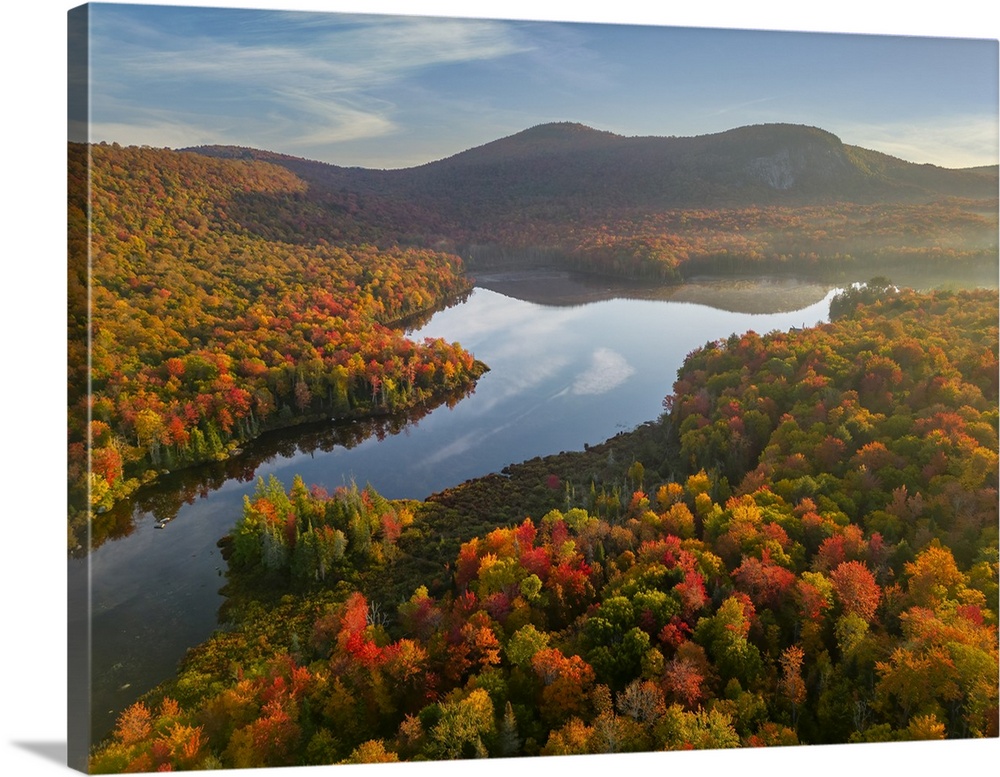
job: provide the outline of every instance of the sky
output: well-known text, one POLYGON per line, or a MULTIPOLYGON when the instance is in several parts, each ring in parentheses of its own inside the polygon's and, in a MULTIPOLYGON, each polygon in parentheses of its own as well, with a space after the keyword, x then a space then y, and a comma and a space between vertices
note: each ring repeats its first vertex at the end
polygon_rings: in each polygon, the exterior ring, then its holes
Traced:
MULTIPOLYGON (((90 6, 90 140, 174 148, 206 144, 251 146, 346 166, 393 168, 423 164, 549 121, 572 121, 624 135, 701 135, 749 124, 785 122, 822 127, 850 144, 875 149, 910 161, 956 167, 998 163, 998 48, 996 39, 724 29, 506 19, 303 11, 98 4, 90 6)), ((71 116, 70 137, 87 138, 85 116, 71 116)))

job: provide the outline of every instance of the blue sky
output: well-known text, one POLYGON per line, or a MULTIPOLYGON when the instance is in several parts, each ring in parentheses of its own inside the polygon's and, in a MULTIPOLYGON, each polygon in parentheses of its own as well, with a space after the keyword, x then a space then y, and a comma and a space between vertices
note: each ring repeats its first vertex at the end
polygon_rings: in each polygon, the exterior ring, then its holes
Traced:
POLYGON ((658 27, 633 25, 305 12, 97 4, 91 8, 91 140, 173 147, 213 143, 253 146, 348 166, 401 167, 424 163, 548 121, 576 121, 624 135, 696 135, 764 122, 791 122, 823 127, 850 143, 880 150, 912 161, 957 166, 997 163, 997 41, 992 40, 658 27))

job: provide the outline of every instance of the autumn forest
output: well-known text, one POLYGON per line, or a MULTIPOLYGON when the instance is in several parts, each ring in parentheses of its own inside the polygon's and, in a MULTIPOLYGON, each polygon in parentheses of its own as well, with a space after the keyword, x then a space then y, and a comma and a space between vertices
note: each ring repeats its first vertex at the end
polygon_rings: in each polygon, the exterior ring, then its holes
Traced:
POLYGON ((95 731, 88 769, 100 773, 998 737, 998 300, 996 288, 916 290, 892 283, 894 270, 997 267, 997 168, 945 171, 848 146, 821 130, 776 124, 699 138, 628 139, 576 125, 545 125, 423 167, 393 172, 343 168, 251 149, 208 147, 185 150, 70 144, 69 552, 77 558, 110 539, 105 517, 169 474, 229 459, 275 430, 385 418, 461 403, 492 368, 456 342, 408 337, 413 326, 468 295, 485 269, 554 267, 641 284, 678 284, 699 275, 785 275, 837 281, 862 272, 867 283, 843 282, 824 323, 784 331, 736 332, 691 351, 663 393, 662 414, 597 445, 511 464, 504 470, 411 499, 389 499, 364 482, 333 488, 261 475, 219 545, 226 563, 219 631, 187 652, 175 675, 120 711, 112 731, 95 731))

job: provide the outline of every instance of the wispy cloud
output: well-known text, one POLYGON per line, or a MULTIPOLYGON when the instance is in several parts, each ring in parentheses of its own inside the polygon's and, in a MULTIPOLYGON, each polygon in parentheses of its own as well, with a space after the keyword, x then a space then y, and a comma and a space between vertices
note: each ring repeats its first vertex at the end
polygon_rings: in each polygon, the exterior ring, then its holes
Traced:
POLYGON ((613 350, 603 347, 594 351, 591 357, 591 362, 587 369, 579 374, 573 384, 572 393, 579 395, 595 395, 607 393, 623 383, 635 372, 635 368, 630 365, 623 355, 613 350))
MULTIPOLYGON (((125 144, 174 148, 219 143, 219 134, 196 124, 187 124, 172 117, 158 122, 154 113, 140 110, 130 122, 91 122, 89 129, 89 140, 97 141, 121 139, 125 144)), ((84 134, 78 134, 79 139, 88 139, 84 134)))
POLYGON ((877 124, 858 124, 841 127, 838 133, 846 143, 876 150, 916 163, 927 163, 953 168, 981 165, 987 160, 998 161, 998 122, 995 114, 991 115, 949 117, 936 120, 926 119, 919 122, 900 122, 877 124))
POLYGON ((711 112, 709 116, 720 116, 732 113, 741 113, 754 106, 773 102, 780 99, 778 96, 770 96, 723 106, 711 112))
POLYGON ((226 32, 193 34, 182 26, 172 27, 159 15, 160 24, 140 23, 134 17, 109 11, 94 28, 92 101, 95 133, 121 132, 120 141, 170 145, 180 129, 189 129, 193 138, 210 136, 213 142, 266 142, 280 137, 282 146, 315 146, 393 133, 397 106, 384 96, 388 89, 429 68, 505 57, 523 49, 508 24, 475 20, 436 20, 402 17, 348 17, 325 14, 267 14, 252 23, 226 32), (229 127, 218 119, 225 114, 234 118, 229 127))

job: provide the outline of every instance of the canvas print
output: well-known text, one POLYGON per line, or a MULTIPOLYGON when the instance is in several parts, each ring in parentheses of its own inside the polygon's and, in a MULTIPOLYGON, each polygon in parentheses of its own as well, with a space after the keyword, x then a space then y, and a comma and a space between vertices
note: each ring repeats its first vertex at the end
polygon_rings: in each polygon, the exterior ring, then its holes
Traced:
POLYGON ((69 11, 69 765, 90 774, 571 755, 998 737, 998 41, 992 40, 98 3, 69 11))

